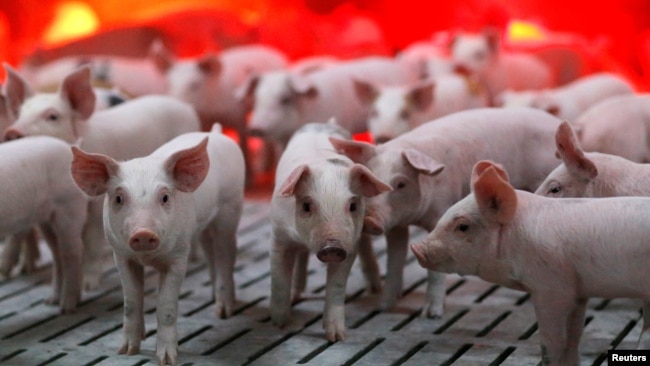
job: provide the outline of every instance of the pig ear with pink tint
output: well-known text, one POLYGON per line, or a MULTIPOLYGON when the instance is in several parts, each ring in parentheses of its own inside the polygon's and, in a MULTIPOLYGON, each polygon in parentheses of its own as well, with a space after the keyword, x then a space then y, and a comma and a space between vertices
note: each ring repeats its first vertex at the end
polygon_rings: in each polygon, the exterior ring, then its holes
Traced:
POLYGON ((24 101, 34 95, 34 91, 23 77, 7 63, 4 63, 5 70, 7 75, 6 79, 5 92, 7 99, 7 103, 9 110, 14 116, 18 116, 20 108, 24 101))
POLYGON ((193 192, 199 187, 206 177, 210 168, 210 162, 207 152, 208 136, 197 145, 188 149, 177 151, 168 158, 164 166, 165 170, 174 181, 175 188, 182 192, 193 192))
POLYGON ((417 150, 413 149, 406 149, 402 152, 402 156, 406 162, 420 173, 430 176, 434 176, 440 173, 444 170, 444 165, 431 158, 417 150))
POLYGON ((560 124, 556 133, 556 143, 557 151, 567 168, 572 173, 587 179, 593 179, 598 175, 598 171, 594 163, 586 157, 577 140, 576 136, 568 122, 565 121, 560 124))
POLYGON ((356 163, 363 164, 367 163, 370 159, 376 155, 375 146, 371 144, 364 142, 340 139, 334 137, 330 137, 329 140, 332 145, 337 152, 346 156, 356 163))
POLYGON ((473 189, 474 184, 483 173, 489 168, 493 168, 497 173, 504 181, 509 182, 509 177, 507 172, 502 165, 486 160, 481 160, 475 164, 472 173, 471 178, 470 185, 473 189))
POLYGON ((222 65, 221 61, 217 55, 213 54, 208 54, 198 61, 197 66, 202 72, 208 74, 213 75, 217 75, 221 73, 222 69, 222 65))
POLYGON ((360 100, 362 104, 369 105, 375 101, 379 94, 378 88, 371 83, 360 79, 353 78, 352 80, 357 98, 360 100))
POLYGON ((259 82, 260 76, 255 74, 251 74, 246 80, 243 84, 236 89, 235 94, 235 98, 241 101, 249 101, 253 98, 255 90, 259 82))
POLYGON ((156 39, 151 45, 149 52, 149 56, 152 60, 157 69, 162 73, 166 73, 174 64, 175 60, 171 52, 165 47, 161 39, 156 39))
POLYGON ((392 187, 380 180, 366 167, 360 164, 356 164, 351 167, 350 176, 351 187, 353 191, 359 191, 364 197, 372 197, 380 194, 384 192, 391 191, 392 187))
POLYGON ((434 101, 435 81, 429 80, 418 83, 410 88, 407 95, 407 99, 410 105, 414 106, 417 110, 421 111, 425 111, 431 106, 434 101))
POLYGON ((71 165, 71 173, 75 182, 84 192, 90 196, 96 196, 104 194, 107 190, 107 184, 111 176, 116 175, 119 169, 119 164, 109 157, 101 154, 89 154, 74 146, 72 146, 73 159, 71 165))
POLYGON ((305 96, 311 98, 318 96, 318 91, 310 79, 306 76, 299 75, 295 74, 289 74, 289 83, 291 88, 293 92, 301 96, 305 96))
POLYGON ((83 66, 65 77, 58 92, 65 101, 66 99, 72 108, 78 115, 82 119, 88 119, 94 112, 96 96, 91 86, 91 70, 89 66, 83 66))
POLYGON ((517 198, 516 193, 512 186, 505 180, 501 176, 496 167, 494 165, 486 167, 473 184, 473 190, 480 212, 489 219, 500 224, 505 224, 511 221, 516 212, 517 206, 517 198))
POLYGON ((303 164, 294 169, 279 189, 278 191, 280 196, 285 197, 289 197, 294 195, 296 188, 300 181, 304 180, 309 176, 310 172, 309 167, 305 164, 303 164))

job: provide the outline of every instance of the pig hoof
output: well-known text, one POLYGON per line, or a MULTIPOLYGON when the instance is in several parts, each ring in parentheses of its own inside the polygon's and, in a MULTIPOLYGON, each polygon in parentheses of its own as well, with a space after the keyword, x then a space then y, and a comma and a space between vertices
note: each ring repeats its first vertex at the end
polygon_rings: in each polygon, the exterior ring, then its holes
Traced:
POLYGON ((132 343, 128 341, 125 341, 118 351, 118 354, 134 355, 139 353, 140 347, 140 346, 139 342, 134 342, 132 343))
POLYGON ((84 278, 84 289, 87 291, 93 291, 99 288, 100 286, 100 276, 94 276, 86 275, 87 278, 84 278))
POLYGON ((438 306, 431 304, 426 304, 423 309, 421 313, 422 317, 426 317, 432 319, 437 319, 442 317, 444 312, 443 307, 444 306, 438 306))
POLYGON ((218 318, 225 319, 230 317, 233 315, 233 311, 234 307, 232 304, 227 304, 223 302, 217 300, 216 304, 216 308, 215 313, 218 318))
POLYGON ((345 338, 345 327, 343 326, 339 326, 332 324, 330 324, 326 326, 326 339, 331 342, 343 341, 345 338))
POLYGON ((158 365, 164 365, 168 364, 175 365, 177 358, 177 350, 175 346, 160 346, 156 352, 158 361, 158 365))

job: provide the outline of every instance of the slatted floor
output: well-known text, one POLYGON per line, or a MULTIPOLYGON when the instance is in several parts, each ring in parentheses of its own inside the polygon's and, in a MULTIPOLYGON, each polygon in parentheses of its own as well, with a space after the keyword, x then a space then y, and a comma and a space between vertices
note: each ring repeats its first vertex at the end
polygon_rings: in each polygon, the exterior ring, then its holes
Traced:
MULTIPOLYGON (((419 317, 425 289, 425 272, 410 254, 405 273, 405 294, 396 308, 386 312, 377 311, 378 296, 365 294, 362 275, 356 263, 348 285, 346 309, 347 340, 336 343, 326 341, 321 327, 325 276, 325 267, 315 260, 311 261, 308 283, 308 299, 294 305, 290 325, 281 331, 270 323, 268 310, 270 282, 268 200, 248 200, 239 231, 239 251, 235 277, 238 302, 235 316, 227 320, 216 319, 205 264, 191 263, 179 302, 179 365, 240 365, 273 366, 299 364, 322 365, 537 365, 540 360, 537 329, 531 303, 525 293, 493 285, 471 277, 447 276, 446 312, 442 319, 432 320, 419 317)), ((19 276, 0 283, 0 365, 138 365, 155 364, 156 302, 156 273, 150 270, 146 280, 145 317, 147 336, 138 355, 124 356, 115 354, 122 340, 122 299, 119 278, 115 270, 106 271, 100 290, 84 294, 82 304, 74 315, 58 316, 58 308, 47 305, 42 300, 50 293, 49 278, 51 268, 46 257, 35 274, 19 276)), ((641 328, 639 302, 631 300, 606 301, 595 299, 590 304, 581 345, 582 365, 606 365, 606 351, 613 347, 623 349, 633 348, 641 328)), ((386 259, 384 239, 377 237, 375 246, 383 274, 386 259)), ((414 239, 423 238, 424 232, 414 230, 414 239)))

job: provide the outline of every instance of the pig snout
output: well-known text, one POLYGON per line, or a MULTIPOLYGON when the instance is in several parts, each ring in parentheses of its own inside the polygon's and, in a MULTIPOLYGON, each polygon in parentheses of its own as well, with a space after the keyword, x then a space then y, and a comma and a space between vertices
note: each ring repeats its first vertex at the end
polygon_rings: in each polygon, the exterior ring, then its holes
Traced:
POLYGON ((4 134, 4 139, 5 141, 9 141, 21 138, 24 136, 17 130, 12 128, 10 128, 6 130, 4 134))
POLYGON ((422 243, 416 243, 411 245, 411 249, 420 265, 421 266, 426 268, 427 266, 427 262, 425 252, 425 250, 422 243))
POLYGON ((131 249, 137 252, 145 251, 149 251, 157 249, 160 244, 160 240, 156 234, 150 230, 146 229, 140 229, 131 236, 129 240, 129 245, 131 249))
POLYGON ((340 241, 338 240, 329 239, 321 249, 317 253, 317 257, 321 262, 328 263, 339 263, 344 261, 347 256, 347 252, 343 248, 340 241))

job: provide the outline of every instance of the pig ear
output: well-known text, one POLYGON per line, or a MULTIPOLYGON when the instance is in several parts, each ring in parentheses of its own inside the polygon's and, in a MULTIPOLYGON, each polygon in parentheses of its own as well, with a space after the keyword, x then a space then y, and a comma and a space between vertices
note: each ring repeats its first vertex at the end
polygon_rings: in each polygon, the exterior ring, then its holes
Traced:
POLYGON ((339 139, 334 137, 330 137, 329 140, 332 145, 337 152, 346 156, 356 163, 365 164, 369 160, 376 155, 375 146, 365 142, 349 140, 339 139))
POLYGON ((208 136, 197 145, 191 148, 176 152, 167 159, 164 167, 167 172, 174 182, 175 188, 182 192, 193 192, 199 187, 206 177, 210 167, 210 162, 207 152, 208 136))
POLYGON ((104 194, 107 190, 107 184, 111 176, 117 175, 119 168, 119 164, 109 157, 101 154, 89 154, 74 146, 72 146, 73 159, 71 165, 71 170, 72 176, 75 182, 84 192, 90 196, 96 196, 104 194))
POLYGON ((392 187, 380 180, 366 167, 360 164, 355 164, 351 167, 350 176, 350 180, 353 191, 357 191, 366 197, 372 197, 387 191, 391 191, 392 187))
POLYGON ((6 62, 4 65, 7 75, 5 89, 9 111, 15 116, 18 116, 20 108, 24 101, 34 95, 34 91, 23 77, 6 62))
POLYGON ((149 56, 152 60, 154 64, 159 71, 164 74, 173 66, 175 61, 173 56, 171 52, 165 47, 161 39, 156 39, 152 44, 149 50, 149 56))
POLYGON ((369 105, 373 103, 376 99, 378 97, 379 93, 378 89, 372 84, 366 81, 361 80, 354 78, 352 80, 357 98, 361 101, 362 104, 369 105))
POLYGON ((504 181, 509 182, 509 177, 507 172, 502 165, 486 160, 481 160, 475 164, 473 168, 471 178, 470 185, 473 189, 474 184, 483 173, 489 168, 493 168, 497 173, 504 181))
POLYGON ((235 96, 238 100, 243 101, 247 101, 252 100, 255 90, 256 89, 260 79, 259 75, 251 74, 246 80, 243 84, 237 88, 235 92, 235 96))
POLYGON ((279 189, 278 192, 280 196, 285 197, 294 196, 296 188, 299 182, 302 181, 308 177, 310 173, 309 167, 305 164, 303 164, 294 169, 283 183, 279 189))
POLYGON ((430 176, 434 176, 442 172, 445 166, 444 165, 429 157, 417 150, 413 149, 406 149, 402 152, 402 156, 406 162, 420 173, 430 176))
POLYGON ((311 81, 308 77, 299 75, 291 74, 289 78, 289 83, 292 91, 301 96, 305 96, 311 98, 318 96, 318 91, 311 81))
POLYGON ((491 27, 486 27, 482 33, 487 43, 488 47, 491 52, 495 54, 499 52, 500 42, 500 34, 497 28, 491 27))
POLYGON ((91 70, 89 66, 84 66, 70 74, 63 80, 59 92, 62 98, 68 101, 73 110, 83 119, 88 119, 94 112, 96 96, 91 86, 91 70))
POLYGON ((407 99, 410 105, 414 106, 417 110, 421 111, 425 111, 433 104, 434 98, 435 82, 431 81, 425 81, 417 84, 410 89, 407 95, 407 99))
POLYGON ((217 55, 213 54, 208 54, 198 61, 197 65, 200 70, 204 73, 212 75, 216 75, 220 74, 222 69, 222 65, 221 61, 217 55))
POLYGON ((505 224, 511 221, 516 212, 517 206, 517 198, 516 193, 512 186, 506 181, 501 176, 494 166, 488 166, 476 180, 473 185, 473 190, 480 212, 489 219, 500 224, 505 224))
POLYGON ((578 142, 576 137, 571 127, 568 122, 564 121, 559 125, 556 135, 556 142, 557 152, 565 164, 568 170, 586 179, 593 179, 598 175, 598 171, 594 163, 586 157, 578 142))

